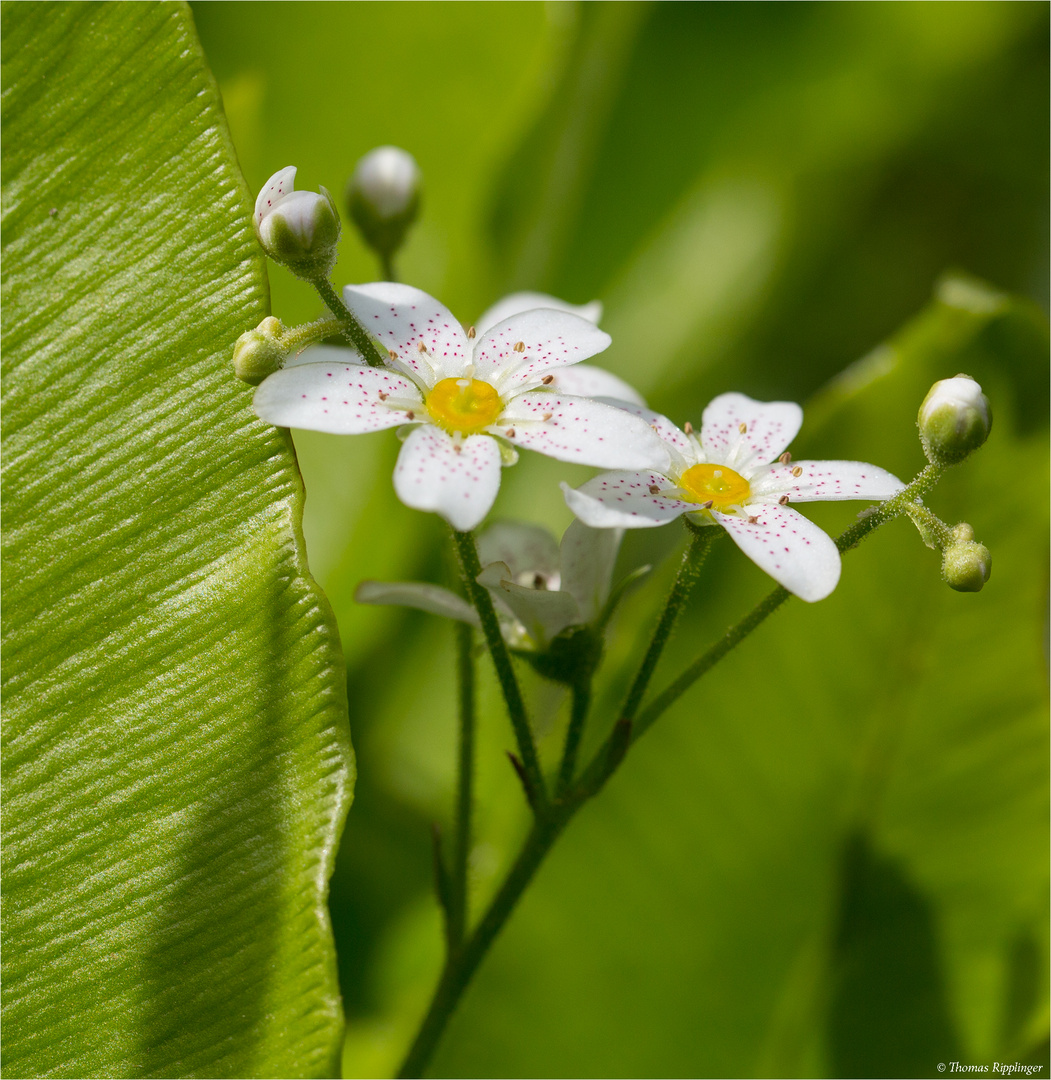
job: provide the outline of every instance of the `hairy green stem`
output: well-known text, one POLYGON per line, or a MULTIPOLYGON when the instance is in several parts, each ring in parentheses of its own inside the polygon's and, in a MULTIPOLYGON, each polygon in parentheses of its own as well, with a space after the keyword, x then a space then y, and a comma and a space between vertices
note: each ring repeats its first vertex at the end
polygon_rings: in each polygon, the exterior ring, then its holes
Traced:
POLYGON ((677 576, 667 598, 658 624, 642 662, 621 709, 620 716, 629 719, 634 718, 680 613, 690 594, 714 537, 714 529, 690 526, 691 532, 690 542, 683 556, 677 576))
POLYGON ((526 784, 529 789, 530 801, 539 814, 547 804, 547 793, 527 712, 508 649, 500 631, 499 623, 488 590, 476 581, 481 569, 473 534, 454 530, 452 534, 460 564, 466 593, 478 613, 486 643, 494 665, 515 734, 526 784))
POLYGON ((556 790, 556 795, 561 796, 571 784, 575 773, 577 758, 591 699, 590 681, 574 684, 571 691, 571 714, 565 740, 563 754, 560 766, 556 790))
POLYGON ((430 1006, 416 1037, 397 1075, 402 1078, 421 1077, 455 1008, 478 966, 505 923, 551 847, 576 810, 575 806, 535 822, 515 863, 486 913, 460 951, 449 956, 430 1006))
POLYGON ((325 276, 320 276, 311 280, 322 299, 340 322, 343 332, 370 366, 384 366, 384 361, 377 347, 356 317, 348 309, 325 276))
POLYGON ((458 792, 450 886, 450 898, 448 922, 448 937, 450 952, 458 949, 462 941, 469 918, 468 901, 468 866, 471 843, 471 817, 472 813, 475 735, 475 677, 473 655, 473 630, 469 624, 459 623, 457 627, 457 659, 459 690, 459 739, 458 792))
MULTIPOLYGON (((623 715, 577 781, 538 817, 515 863, 483 918, 460 950, 450 954, 429 1009, 399 1073, 399 1077, 419 1077, 423 1073, 465 988, 553 844, 580 807, 598 792, 623 761, 629 746, 680 696, 750 634, 789 597, 788 591, 778 586, 647 706, 635 721, 623 715)), ((859 520, 835 540, 841 554, 848 551, 887 521, 909 511, 905 507, 931 489, 943 470, 928 465, 904 491, 859 520)), ((685 599, 683 594, 670 614, 671 594, 655 636, 665 631, 665 640, 685 599)), ((671 593, 692 583, 693 576, 682 582, 689 552, 671 593)), ((473 551, 470 534, 455 534, 459 548, 468 540, 473 551)), ((645 677, 647 682, 660 655, 658 650, 645 677)), ((703 539, 702 559, 711 539, 703 539)))

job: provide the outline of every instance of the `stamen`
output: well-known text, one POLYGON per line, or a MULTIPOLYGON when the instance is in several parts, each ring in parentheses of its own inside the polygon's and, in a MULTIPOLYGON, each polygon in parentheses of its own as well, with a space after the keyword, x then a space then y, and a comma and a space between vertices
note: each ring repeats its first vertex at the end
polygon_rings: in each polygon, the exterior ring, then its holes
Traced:
POLYGON ((683 428, 685 434, 689 435, 693 433, 694 429, 692 424, 690 421, 686 421, 683 428))
POLYGON ((474 339, 476 336, 476 329, 473 325, 468 328, 467 333, 467 339, 474 339))
POLYGON ((391 360, 397 362, 399 359, 399 355, 396 350, 392 349, 388 349, 388 353, 391 360))
POLYGON ((791 470, 793 477, 799 477, 802 473, 802 467, 797 465, 791 470))
POLYGON ((513 350, 519 353, 523 353, 525 350, 525 345, 524 341, 517 341, 513 346, 513 350))
POLYGON ((545 588, 545 579, 540 573, 535 573, 533 579, 533 588, 539 590, 545 588))
POLYGON ((383 401, 387 400, 389 393, 380 391, 378 395, 380 400, 383 401))
POLYGON ((505 433, 507 437, 511 438, 515 436, 516 432, 514 427, 512 427, 507 429, 505 433))
POLYGON ((411 409, 407 411, 407 417, 410 421, 415 419, 415 412, 411 409))
POLYGON ((418 352, 423 353, 427 353, 428 351, 426 344, 422 341, 420 341, 417 346, 418 352))
POLYGON ((748 427, 747 423, 742 421, 738 426, 739 433, 743 434, 747 433, 748 427))
POLYGON ((786 451, 780 456, 778 460, 780 464, 787 465, 791 460, 791 456, 790 452, 786 451))
POLYGON ((758 524, 758 516, 748 516, 748 523, 752 525, 758 524))
POLYGON ((661 488, 657 485, 649 485, 649 492, 654 495, 660 494, 661 488))
POLYGON ((711 509, 713 505, 713 500, 709 500, 702 504, 702 509, 711 509))
POLYGON ((789 496, 786 494, 780 497, 778 501, 779 505, 783 506, 788 505, 790 501, 789 496))
POLYGON ((453 447, 454 452, 458 454, 462 453, 462 446, 459 442, 455 442, 453 447))
POLYGON ((548 374, 543 377, 541 381, 543 385, 550 385, 554 380, 555 376, 552 374, 548 374))
POLYGON ((546 413, 542 414, 542 421, 546 422, 551 419, 553 415, 550 411, 546 413))

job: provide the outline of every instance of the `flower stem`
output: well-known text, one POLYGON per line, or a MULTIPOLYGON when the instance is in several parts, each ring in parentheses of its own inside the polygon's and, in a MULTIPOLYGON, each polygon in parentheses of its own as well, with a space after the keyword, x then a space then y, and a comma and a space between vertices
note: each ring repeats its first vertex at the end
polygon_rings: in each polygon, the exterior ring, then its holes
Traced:
POLYGON ((470 624, 458 623, 457 636, 460 729, 459 740, 458 788, 448 924, 449 952, 455 952, 461 945, 469 917, 467 877, 471 838, 475 733, 475 677, 472 653, 473 643, 473 632, 470 624))
POLYGON ((691 526, 691 540, 683 556, 679 571, 667 599, 657 627, 619 715, 630 720, 634 718, 663 651, 670 637, 679 615, 691 592, 713 539, 713 529, 691 526))
POLYGON ((584 681, 573 685, 571 692, 571 715, 566 735, 562 760, 560 766, 555 795, 561 796, 571 785, 575 772, 577 758, 591 699, 590 681, 584 681))
POLYGON ((344 334, 352 343, 369 366, 383 366, 383 358, 364 328, 355 316, 349 310, 337 294, 326 276, 321 275, 310 280, 321 297, 339 321, 344 334))
POLYGON ((538 814, 547 806, 547 793, 524 701, 488 590, 476 581, 481 569, 473 534, 452 530, 467 595, 478 612, 487 646, 493 661, 515 734, 526 784, 530 790, 530 800, 538 814))
POLYGON ((403 1078, 421 1076, 431 1057, 459 1000, 484 956, 504 925, 549 850, 578 807, 579 803, 558 813, 536 820, 515 863, 486 913, 462 948, 449 956, 431 1004, 415 1039, 397 1075, 403 1078))

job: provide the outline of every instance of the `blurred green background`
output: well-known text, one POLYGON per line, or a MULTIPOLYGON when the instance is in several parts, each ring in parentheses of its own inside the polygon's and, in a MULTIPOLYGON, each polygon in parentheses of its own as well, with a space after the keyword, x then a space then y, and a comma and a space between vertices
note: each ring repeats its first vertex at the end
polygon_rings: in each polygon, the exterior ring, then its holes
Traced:
MULTIPOLYGON (((250 188, 292 163, 301 187, 341 190, 358 157, 379 143, 405 146, 425 174, 424 213, 399 260, 401 278, 441 298, 466 323, 511 288, 543 289, 578 303, 601 297, 614 343, 603 360, 676 420, 697 419, 708 398, 724 390, 809 402, 799 453, 871 460, 909 477, 923 464, 913 417, 928 383, 966 369, 983 383, 995 404, 993 439, 929 500, 948 521, 969 520, 994 554, 993 580, 980 596, 951 594, 911 526, 896 521, 847 558, 838 592, 816 607, 793 602, 666 716, 563 839, 466 997, 432 1068, 445 1076, 928 1076, 940 1062, 1047 1061, 1047 444, 1048 4, 980 3, 198 3, 192 8, 250 188), (974 284, 937 282, 955 269, 1022 298, 1010 303, 974 284)), ((361 578, 448 578, 441 521, 403 508, 390 488, 397 441, 387 433, 348 440, 299 432, 311 566, 337 611, 345 652, 360 779, 330 895, 347 1014, 346 1076, 377 1076, 394 1069, 424 1006, 440 962, 438 913, 430 892, 429 822, 449 820, 455 751, 452 632, 430 616, 353 605, 361 578)), ((472 861, 477 902, 489 894, 526 822, 503 752, 512 738, 492 685, 483 686, 477 846, 472 861)), ((724 543, 658 677, 658 686, 763 595, 770 582, 724 543)), ((628 538, 622 566, 656 561, 655 583, 633 595, 617 623, 610 670, 637 657, 682 534, 670 528, 628 538)), ((496 515, 539 520, 559 532, 570 520, 556 482, 590 473, 533 456, 505 473, 496 515)), ((312 291, 279 268, 270 271, 274 313, 289 323, 320 313, 312 291)), ((564 723, 557 692, 527 678, 550 755, 564 723)), ((348 227, 336 284, 374 279, 375 261, 348 227)), ((811 516, 834 532, 854 519, 851 506, 817 506, 811 516)), ((610 688, 591 735, 600 737, 618 687, 610 688)))

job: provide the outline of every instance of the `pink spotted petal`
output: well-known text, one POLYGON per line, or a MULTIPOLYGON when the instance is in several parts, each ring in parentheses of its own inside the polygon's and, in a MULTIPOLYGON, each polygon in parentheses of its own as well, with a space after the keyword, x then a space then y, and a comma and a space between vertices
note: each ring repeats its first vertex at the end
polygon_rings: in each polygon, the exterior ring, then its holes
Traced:
POLYGON ((343 297, 348 307, 385 351, 394 350, 403 366, 415 373, 428 387, 446 377, 456 377, 462 374, 470 353, 469 341, 459 323, 444 305, 421 290, 402 284, 382 282, 345 287, 343 297), (418 349, 421 343, 427 348, 425 353, 418 349))
POLYGON ((416 386, 407 378, 389 370, 337 362, 304 364, 283 369, 267 377, 256 391, 253 402, 254 411, 263 419, 277 426, 319 431, 335 434, 358 434, 390 428, 410 421, 409 410, 423 410, 422 398, 416 386))
POLYGON ((498 431, 513 443, 557 459, 605 468, 633 469, 646 468, 665 469, 669 464, 669 454, 663 442, 645 421, 619 408, 586 399, 543 392, 532 392, 519 395, 509 402, 499 420, 498 431))
POLYGON ((401 449, 394 474, 394 485, 397 495, 406 505, 420 510, 437 512, 459 531, 471 530, 481 522, 492 506, 499 488, 501 464, 499 444, 488 435, 475 435, 458 441, 436 426, 425 425, 412 432, 401 449))
POLYGON ((789 402, 759 402, 738 393, 727 393, 715 398, 703 412, 701 442, 709 461, 725 464, 738 471, 769 463, 777 458, 797 434, 802 422, 802 410, 799 405, 789 402))
POLYGON ((783 465, 776 464, 763 471, 750 482, 753 498, 777 498, 786 493, 793 502, 848 500, 882 501, 895 495, 906 486, 896 477, 879 467, 866 463, 847 461, 798 461, 783 465))
POLYGON ((297 170, 296 166, 289 166, 280 170, 271 176, 258 194, 255 206, 254 215, 255 225, 257 229, 265 217, 294 190, 294 183, 297 170))
POLYGON ((569 313, 550 309, 536 309, 515 315, 497 324, 481 337, 474 349, 475 378, 493 382, 503 393, 513 392, 516 388, 535 384, 546 372, 582 361, 607 348, 612 338, 589 321, 569 313))
POLYGON ((666 524, 684 514, 698 509, 697 504, 679 499, 674 494, 664 495, 651 490, 676 492, 675 486, 661 473, 652 471, 640 472, 617 471, 603 474, 587 482, 578 489, 572 489, 565 482, 561 485, 567 505, 579 519, 587 525, 599 529, 653 527, 666 524))
POLYGON ((806 601, 813 602, 828 597, 839 581, 841 565, 839 552, 831 538, 814 524, 791 508, 774 503, 770 505, 749 504, 747 509, 756 520, 754 524, 741 518, 713 511, 713 516, 724 527, 741 550, 765 572, 791 592, 806 601))

